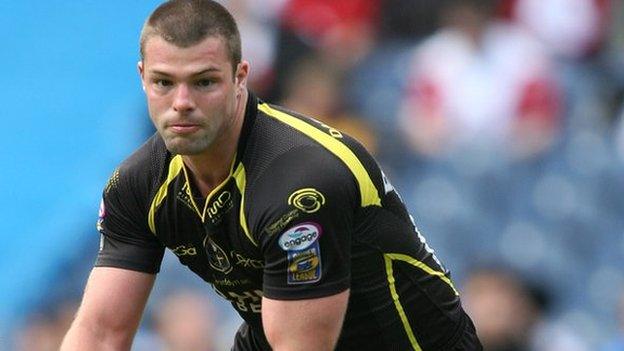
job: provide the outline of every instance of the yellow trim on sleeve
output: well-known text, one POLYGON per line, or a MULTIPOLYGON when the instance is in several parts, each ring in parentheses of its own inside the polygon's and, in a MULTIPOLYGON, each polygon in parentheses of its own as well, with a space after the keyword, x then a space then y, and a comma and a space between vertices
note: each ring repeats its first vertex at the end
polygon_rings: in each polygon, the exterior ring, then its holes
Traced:
POLYGON ((422 351, 417 341, 400 301, 396 288, 392 265, 393 261, 400 261, 405 262, 418 268, 430 275, 438 277, 451 287, 457 297, 459 294, 452 282, 443 272, 436 271, 428 266, 424 263, 404 254, 392 253, 386 253, 384 257, 386 272, 391 296, 398 314, 402 322, 403 326, 412 346, 415 351, 422 351))
POLYGON ((237 187, 241 195, 241 199, 239 216, 240 224, 245 234, 250 241, 251 241, 257 248, 258 244, 251 234, 248 228, 247 223, 246 217, 244 212, 245 196, 246 178, 246 174, 244 166, 241 162, 233 173, 233 176, 235 179, 237 187))
POLYGON ((392 299, 402 322, 404 328, 412 346, 413 350, 418 351, 423 351, 418 343, 410 325, 404 310, 400 302, 399 297, 397 291, 396 293, 395 280, 393 274, 392 262, 392 258, 387 255, 384 255, 385 264, 386 268, 387 278, 392 299))
POLYGON ((459 296, 459 294, 451 280, 442 272, 436 271, 428 266, 424 263, 413 258, 413 257, 403 254, 389 253, 384 255, 392 260, 396 260, 405 262, 418 268, 430 275, 439 277, 443 281, 450 286, 456 296, 459 296))
POLYGON ((167 191, 170 184, 179 174, 183 168, 183 163, 181 155, 177 155, 171 159, 169 166, 167 177, 165 181, 160 187, 152 201, 148 214, 148 224, 150 229, 153 234, 156 234, 155 219, 155 214, 158 208, 167 195, 167 191))
POLYGON ((320 130, 301 120, 286 113, 273 109, 267 103, 257 105, 259 110, 276 119, 298 130, 316 141, 343 161, 355 177, 358 183, 361 196, 361 206, 363 207, 372 205, 381 206, 381 200, 378 191, 365 168, 357 157, 346 145, 320 130))

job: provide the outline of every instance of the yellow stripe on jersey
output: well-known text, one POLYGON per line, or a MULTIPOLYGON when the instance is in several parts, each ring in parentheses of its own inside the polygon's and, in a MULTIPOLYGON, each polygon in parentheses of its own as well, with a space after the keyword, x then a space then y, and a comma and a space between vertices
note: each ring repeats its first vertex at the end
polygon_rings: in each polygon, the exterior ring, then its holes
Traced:
POLYGON ((420 351, 421 349, 415 337, 399 298, 397 291, 396 293, 395 279, 393 273, 393 269, 392 265, 393 261, 402 261, 414 266, 426 272, 427 274, 438 277, 451 287, 457 297, 459 294, 450 279, 442 272, 436 271, 428 266, 424 263, 415 259, 412 257, 407 255, 394 253, 383 254, 386 268, 387 278, 392 299, 394 303, 407 335, 414 350, 420 351))
POLYGON ((239 216, 240 224, 245 234, 250 241, 256 246, 258 246, 258 244, 253 237, 248 229, 246 217, 244 211, 245 192, 246 182, 246 174, 245 169, 242 163, 239 164, 234 172, 233 176, 235 179, 237 187, 241 195, 241 199, 239 216))
POLYGON ((194 199, 194 195, 193 195, 189 176, 185 166, 183 163, 182 169, 184 174, 185 182, 185 183, 182 189, 186 194, 188 196, 193 208, 197 214, 202 220, 203 223, 203 215, 200 211, 194 199))
POLYGON ((267 103, 257 105, 259 110, 276 119, 298 130, 316 141, 343 161, 353 174, 358 182, 361 196, 361 206, 363 207, 372 205, 381 206, 381 200, 378 192, 368 173, 356 155, 345 145, 331 136, 303 121, 286 113, 273 109, 267 103))
POLYGON ((387 257, 392 260, 396 260, 405 262, 418 268, 430 275, 439 277, 443 281, 448 285, 449 285, 454 292, 457 297, 459 294, 452 282, 443 272, 436 271, 428 266, 424 263, 415 259, 412 257, 407 255, 394 253, 388 253, 383 256, 387 257))
POLYGON ((156 234, 155 219, 155 215, 156 211, 160 205, 167 195, 167 191, 168 187, 173 180, 177 177, 183 168, 183 161, 181 156, 177 154, 170 162, 167 177, 164 183, 160 187, 151 203, 148 215, 148 223, 149 227, 153 234, 156 234))
POLYGON ((398 294, 396 290, 395 284, 395 280, 393 274, 392 262, 392 258, 386 254, 384 257, 386 268, 387 278, 389 285, 391 296, 397 310, 412 347, 414 351, 422 351, 422 350, 416 339, 408 320, 404 310, 400 302, 398 294))

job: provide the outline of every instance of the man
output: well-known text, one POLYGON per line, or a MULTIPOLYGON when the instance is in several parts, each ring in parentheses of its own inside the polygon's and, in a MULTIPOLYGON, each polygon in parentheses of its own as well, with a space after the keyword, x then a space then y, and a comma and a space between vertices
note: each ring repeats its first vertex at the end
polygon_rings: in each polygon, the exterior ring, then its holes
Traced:
POLYGON ((211 0, 173 0, 160 5, 148 19, 141 34, 141 60, 138 66, 148 103, 150 115, 158 132, 116 169, 104 190, 98 227, 102 235, 100 254, 88 281, 81 307, 61 350, 129 349, 166 247, 173 251, 181 261, 230 302, 245 321, 236 335, 233 350, 480 350, 472 323, 461 308, 457 291, 446 273, 413 225, 399 197, 371 157, 355 140, 328 126, 258 100, 246 87, 250 63, 241 60, 240 39, 234 20, 224 8, 211 0))

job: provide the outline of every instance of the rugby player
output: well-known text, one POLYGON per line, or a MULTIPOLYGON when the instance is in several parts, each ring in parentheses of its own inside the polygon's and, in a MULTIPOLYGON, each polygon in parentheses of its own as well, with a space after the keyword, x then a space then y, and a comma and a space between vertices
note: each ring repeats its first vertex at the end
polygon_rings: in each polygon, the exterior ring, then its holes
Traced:
POLYGON ((99 254, 88 281, 79 311, 62 344, 62 350, 129 350, 166 248, 172 251, 182 263, 208 283, 235 308, 244 321, 233 342, 232 350, 481 350, 472 322, 461 307, 459 294, 448 273, 415 226, 400 197, 372 157, 356 140, 325 124, 260 100, 246 86, 251 64, 241 58, 240 36, 235 22, 226 9, 212 0, 174 0, 163 3, 148 17, 141 34, 139 72, 156 134, 119 165, 105 186, 97 227, 102 236, 99 254))

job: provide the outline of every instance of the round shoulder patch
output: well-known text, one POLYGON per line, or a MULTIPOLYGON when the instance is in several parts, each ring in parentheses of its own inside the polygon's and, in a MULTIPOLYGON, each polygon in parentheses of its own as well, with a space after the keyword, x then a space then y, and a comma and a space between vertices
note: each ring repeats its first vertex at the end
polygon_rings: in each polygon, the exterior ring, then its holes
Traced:
POLYGON ((288 204, 293 206, 306 213, 314 213, 318 211, 325 203, 325 198, 323 194, 317 190, 313 188, 304 188, 297 190, 290 195, 288 199, 288 204))
POLYGON ((317 241, 321 234, 321 227, 319 224, 311 222, 305 222, 292 227, 281 235, 278 241, 279 246, 284 250, 289 251, 298 250, 302 250, 307 248, 317 241))

